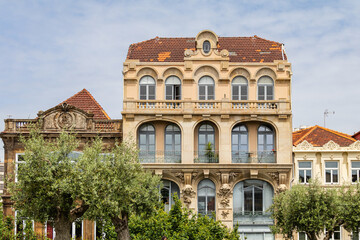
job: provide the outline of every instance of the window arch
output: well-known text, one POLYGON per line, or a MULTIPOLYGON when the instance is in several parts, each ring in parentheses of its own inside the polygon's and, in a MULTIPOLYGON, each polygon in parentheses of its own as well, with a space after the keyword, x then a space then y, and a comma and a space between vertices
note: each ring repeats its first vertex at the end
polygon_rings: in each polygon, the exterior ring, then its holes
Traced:
POLYGON ((248 100, 248 82, 246 78, 242 76, 236 76, 232 81, 232 100, 248 100))
POLYGON ((249 158, 248 149, 248 131, 245 125, 236 125, 232 130, 232 162, 235 163, 244 163, 248 162, 249 158))
POLYGON ((165 90, 166 100, 181 100, 181 80, 176 76, 171 76, 167 78, 165 82, 165 90))
POLYGON ((142 77, 139 82, 139 92, 140 100, 155 100, 155 81, 152 77, 147 75, 147 76, 142 77))
POLYGON ((212 181, 208 179, 203 179, 205 180, 200 181, 198 185, 198 213, 203 215, 207 215, 211 218, 213 211, 215 214, 215 205, 216 207, 215 200, 215 185, 212 181))
POLYGON ((150 124, 143 124, 139 129, 138 134, 139 154, 140 161, 144 163, 153 162, 155 162, 155 152, 156 154, 155 147, 155 127, 150 124))
POLYGON ((270 126, 264 125, 260 125, 258 129, 258 158, 259 162, 267 163, 271 163, 275 162, 275 136, 274 131, 270 126))
POLYGON ((200 78, 198 85, 199 85, 199 100, 214 100, 215 98, 215 93, 214 89, 215 85, 214 80, 209 76, 202 76, 204 77, 200 78))
POLYGON ((180 199, 180 191, 178 186, 175 182, 168 180, 162 180, 163 186, 161 190, 160 191, 162 197, 162 201, 164 204, 165 210, 166 212, 170 211, 171 207, 175 204, 173 198, 174 194, 178 194, 177 195, 180 199))
POLYGON ((239 231, 242 237, 247 236, 247 239, 251 240, 266 239, 274 239, 270 229, 268 226, 274 224, 269 215, 266 211, 271 205, 273 201, 274 191, 272 186, 267 182, 260 180, 246 180, 238 183, 234 186, 233 193, 233 218, 234 224, 240 223, 239 231), (251 222, 251 226, 245 226, 247 222, 251 222))
POLYGON ((180 163, 181 161, 181 131, 180 129, 177 125, 173 124, 169 124, 165 129, 165 142, 164 140, 165 146, 165 151, 164 155, 165 159, 165 162, 174 163, 180 163))
POLYGON ((274 83, 272 78, 268 76, 264 76, 258 79, 258 100, 273 100, 274 98, 274 83))
POLYGON ((206 163, 210 163, 217 162, 218 159, 215 155, 215 130, 213 126, 211 124, 207 123, 202 123, 204 124, 201 124, 198 130, 198 156, 199 162, 206 163))

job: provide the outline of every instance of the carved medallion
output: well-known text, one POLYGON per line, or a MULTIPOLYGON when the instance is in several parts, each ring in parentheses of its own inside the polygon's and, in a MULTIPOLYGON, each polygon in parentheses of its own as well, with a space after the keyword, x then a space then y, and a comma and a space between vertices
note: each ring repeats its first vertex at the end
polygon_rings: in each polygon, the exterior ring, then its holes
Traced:
POLYGON ((72 126, 74 121, 73 122, 73 118, 71 114, 67 112, 62 112, 64 113, 61 113, 57 120, 58 121, 58 125, 62 128, 68 128, 72 126))
POLYGON ((229 211, 229 210, 225 211, 221 211, 223 212, 221 214, 224 219, 226 219, 228 216, 230 212, 229 211))
POLYGON ((193 189, 191 185, 186 185, 182 190, 182 194, 184 201, 185 204, 190 205, 192 201, 192 198, 194 198, 196 194, 196 193, 193 189))

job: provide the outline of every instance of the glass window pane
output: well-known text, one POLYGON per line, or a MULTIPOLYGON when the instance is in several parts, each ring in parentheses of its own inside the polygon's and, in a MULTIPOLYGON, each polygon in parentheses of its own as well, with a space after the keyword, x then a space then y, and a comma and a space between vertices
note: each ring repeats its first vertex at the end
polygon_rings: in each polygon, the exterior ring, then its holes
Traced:
POLYGON ((299 168, 311 168, 311 164, 312 166, 311 162, 299 162, 299 168))
POLYGON ((140 86, 140 100, 146 100, 146 86, 140 86))
POLYGON ((207 141, 208 139, 207 143, 210 142, 213 146, 215 142, 214 139, 214 135, 212 134, 208 134, 208 138, 207 141))
POLYGON ((205 144, 206 142, 205 143, 206 139, 204 134, 199 134, 199 144, 205 144))
POLYGON ((269 134, 266 135, 266 140, 267 144, 273 144, 273 135, 269 134))
POLYGON ((165 139, 165 144, 172 144, 173 142, 172 135, 170 134, 166 134, 165 139))
POLYGON ((273 86, 267 86, 267 100, 273 100, 273 86))
POLYGON ((207 211, 209 212, 210 211, 215 211, 215 197, 213 196, 212 196, 208 197, 207 211))
POLYGON ((326 183, 331 183, 331 170, 326 170, 326 174, 325 172, 326 176, 326 183))
POLYGON ((299 182, 304 183, 305 183, 305 178, 304 177, 305 173, 304 175, 304 170, 299 170, 299 182))
POLYGON ((180 134, 175 134, 175 144, 177 145, 181 144, 181 138, 180 134))
POLYGON ((310 170, 306 170, 306 182, 309 182, 312 176, 312 171, 310 170))
POLYGON ((352 168, 360 168, 360 162, 358 161, 352 161, 351 164, 352 164, 352 168))
POLYGON ((258 144, 264 144, 264 140, 265 136, 261 134, 261 135, 258 136, 258 144))
POLYGON ((171 85, 167 85, 166 88, 166 100, 173 100, 172 91, 172 86, 171 85))
POLYGON ((214 86, 208 86, 208 100, 214 100, 214 86))
POLYGON ((352 182, 357 182, 358 181, 357 172, 359 171, 355 170, 352 170, 352 182))
POLYGON ((147 143, 152 145, 155 144, 155 135, 153 134, 149 134, 149 143, 147 143))
POLYGON ((264 91, 264 86, 259 86, 258 89, 258 99, 261 100, 265 100, 264 96, 265 92, 264 93, 265 89, 264 91))
POLYGON ((306 240, 306 234, 304 232, 300 232, 299 235, 299 240, 306 240))
POLYGON ((247 86, 241 86, 241 100, 247 100, 247 86))
POLYGON ((244 190, 244 211, 251 211, 252 213, 253 209, 253 198, 252 189, 246 189, 248 190, 244 190))
POLYGON ((235 85, 237 86, 232 86, 232 91, 233 97, 232 95, 233 100, 239 100, 239 86, 235 85))
POLYGON ((328 168, 337 168, 338 166, 338 162, 325 162, 325 167, 328 168))
POLYGON ((257 212, 263 211, 263 193, 262 189, 254 188, 254 195, 255 199, 254 202, 255 206, 253 207, 255 207, 255 211, 259 211, 257 212))
POLYGON ((155 86, 148 86, 149 90, 149 94, 148 99, 151 100, 155 100, 155 86))
POLYGON ((238 139, 238 135, 237 134, 233 134, 232 137, 232 144, 235 145, 239 144, 238 139))
POLYGON ((338 182, 338 171, 337 170, 333 170, 333 182, 336 183, 338 182))

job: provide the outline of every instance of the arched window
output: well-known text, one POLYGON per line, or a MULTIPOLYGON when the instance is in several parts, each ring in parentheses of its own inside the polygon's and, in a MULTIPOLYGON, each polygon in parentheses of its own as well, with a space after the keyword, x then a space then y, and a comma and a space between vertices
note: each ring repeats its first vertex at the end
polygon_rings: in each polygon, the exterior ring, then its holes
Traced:
POLYGON ((271 163, 275 162, 275 146, 274 141, 275 143, 275 138, 274 131, 270 127, 265 125, 261 125, 258 129, 258 151, 257 155, 259 162, 267 163, 271 163))
POLYGON ((246 78, 241 76, 238 76, 234 78, 232 82, 232 100, 247 100, 248 98, 248 82, 246 78))
POLYGON ((211 46, 210 42, 207 40, 206 39, 203 43, 203 50, 205 54, 208 54, 210 52, 211 46))
POLYGON ((181 132, 179 127, 174 124, 169 124, 165 129, 165 152, 164 156, 165 158, 165 162, 170 163, 181 163, 181 132))
POLYGON ((211 163, 216 162, 218 161, 217 157, 215 153, 215 131, 213 126, 207 123, 200 125, 198 132, 198 158, 199 162, 204 163, 211 163))
POLYGON ((215 200, 215 185, 212 181, 208 179, 203 179, 198 185, 198 213, 200 214, 207 215, 211 218, 213 211, 215 214, 215 205, 216 207, 215 200))
POLYGON ((273 100, 274 98, 274 83, 272 78, 268 76, 262 76, 258 81, 258 100, 273 100))
POLYGON ((232 133, 232 162, 235 163, 247 163, 249 159, 248 148, 248 133, 247 128, 243 125, 237 125, 233 128, 232 133))
POLYGON ((141 78, 139 84, 140 88, 139 90, 140 92, 139 97, 140 95, 140 100, 155 100, 155 80, 150 76, 145 76, 141 78))
POLYGON ((198 85, 199 85, 199 100, 215 100, 214 87, 215 86, 214 81, 211 77, 207 76, 203 76, 205 77, 200 78, 198 85))
POLYGON ((267 182, 260 180, 246 180, 236 184, 233 191, 233 218, 234 224, 239 223, 239 231, 243 239, 246 236, 248 240, 274 239, 268 226, 273 224, 269 214, 266 210, 272 205, 274 192, 272 186, 267 182))
POLYGON ((166 180, 162 180, 163 186, 163 187, 160 192, 162 196, 162 202, 163 202, 165 207, 165 211, 168 212, 174 204, 174 200, 173 198, 174 194, 178 194, 177 195, 180 199, 180 191, 178 185, 172 181, 166 180))
POLYGON ((166 100, 180 100, 181 98, 181 82, 179 78, 175 76, 171 76, 167 78, 165 82, 166 100))
POLYGON ((139 132, 138 134, 139 138, 138 142, 139 146, 139 157, 141 162, 146 163, 151 162, 155 162, 155 129, 152 125, 148 124, 144 124, 139 128, 139 132))

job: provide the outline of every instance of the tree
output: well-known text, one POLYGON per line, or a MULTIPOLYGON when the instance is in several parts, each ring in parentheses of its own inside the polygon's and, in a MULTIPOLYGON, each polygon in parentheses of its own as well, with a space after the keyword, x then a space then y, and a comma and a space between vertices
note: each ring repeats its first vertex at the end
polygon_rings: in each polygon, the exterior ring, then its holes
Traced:
POLYGON ((329 240, 335 229, 344 223, 341 211, 341 201, 339 191, 339 189, 326 189, 320 186, 317 181, 312 181, 309 185, 299 184, 295 185, 289 190, 275 196, 273 205, 269 208, 275 223, 272 227, 273 233, 279 233, 288 238, 292 238, 294 231, 299 232, 305 232, 309 240, 317 240, 324 231, 325 228, 327 231, 323 239, 325 240, 329 240))
MULTIPOLYGON (((77 158, 73 156, 72 152, 76 150, 79 144, 74 135, 64 132, 61 133, 58 139, 54 142, 46 141, 38 130, 34 128, 30 132, 29 138, 21 137, 21 140, 24 145, 25 152, 23 156, 23 163, 18 163, 17 181, 9 184, 15 208, 21 216, 25 216, 38 222, 44 223, 48 220, 53 220, 56 231, 56 240, 67 240, 71 238, 70 231, 72 222, 81 217, 89 207, 91 200, 94 195, 94 185, 96 185, 96 178, 92 178, 97 167, 101 163, 100 160, 90 162, 88 158, 81 156, 77 158)), ((84 148, 91 152, 92 147, 88 146, 84 148)))
POLYGON ((150 217, 145 217, 142 215, 131 216, 130 221, 130 231, 132 239, 137 240, 157 240, 162 238, 162 236, 166 236, 170 240, 184 239, 195 240, 217 240, 221 239, 238 240, 239 238, 236 226, 233 231, 224 226, 221 222, 207 216, 194 214, 187 208, 183 207, 177 196, 175 194, 174 199, 175 203, 169 213, 165 212, 162 208, 158 208, 156 212, 150 217))
POLYGON ((344 223, 343 225, 346 230, 353 233, 353 239, 359 239, 360 219, 360 185, 358 182, 357 184, 344 187, 344 190, 342 195, 341 196, 341 203, 342 201, 341 210, 342 216, 344 223))
MULTIPOLYGON (((130 214, 140 214, 145 215, 154 211, 154 207, 159 204, 160 195, 159 194, 160 178, 149 172, 145 172, 138 159, 138 151, 135 144, 123 142, 121 145, 116 145, 110 154, 103 155, 100 166, 96 170, 96 177, 94 193, 97 196, 92 198, 89 210, 85 217, 92 219, 102 221, 109 219, 114 226, 117 234, 117 239, 126 240, 130 239, 128 223, 130 214)), ((95 160, 99 156, 101 149, 99 146, 94 148, 84 150, 84 158, 95 160)))

